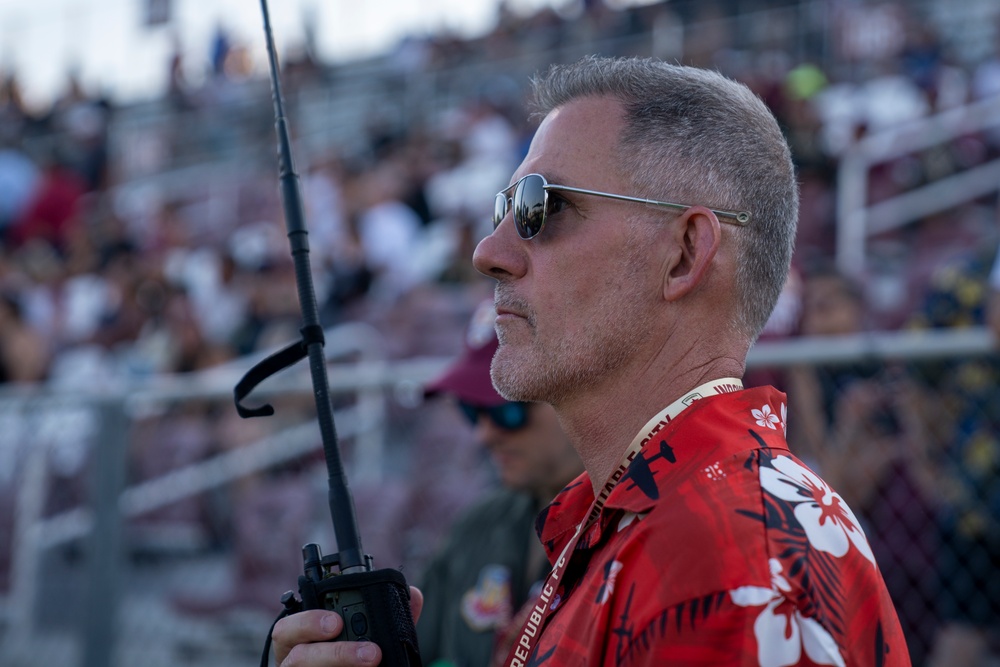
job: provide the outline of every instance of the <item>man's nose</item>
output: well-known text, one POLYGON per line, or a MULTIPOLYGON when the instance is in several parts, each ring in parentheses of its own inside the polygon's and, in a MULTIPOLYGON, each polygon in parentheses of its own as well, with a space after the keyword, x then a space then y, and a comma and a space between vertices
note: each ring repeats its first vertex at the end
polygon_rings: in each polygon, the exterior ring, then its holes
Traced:
POLYGON ((502 222, 492 233, 481 240, 475 250, 473 257, 474 267, 482 274, 497 279, 522 276, 526 272, 527 264, 525 242, 519 238, 514 227, 512 214, 509 210, 502 222))
POLYGON ((509 432, 496 425, 490 417, 485 414, 481 414, 476 423, 474 431, 474 436, 477 442, 487 449, 491 449, 502 443, 509 432))

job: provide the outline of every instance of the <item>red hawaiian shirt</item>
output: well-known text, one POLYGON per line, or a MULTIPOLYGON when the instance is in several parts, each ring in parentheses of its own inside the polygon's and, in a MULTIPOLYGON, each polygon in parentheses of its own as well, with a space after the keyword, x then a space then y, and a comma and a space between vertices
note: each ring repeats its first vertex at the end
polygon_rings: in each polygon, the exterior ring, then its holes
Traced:
MULTIPOLYGON (((772 388, 757 388, 697 400, 648 441, 609 496, 599 520, 582 535, 550 600, 551 610, 531 655, 523 662, 510 655, 507 663, 537 666, 738 665, 772 667, 795 665, 910 665, 907 649, 893 605, 858 520, 837 493, 789 452, 785 439, 785 396, 772 388)), ((539 518, 539 532, 551 560, 556 560, 595 498, 589 478, 585 474, 564 490, 539 518)))

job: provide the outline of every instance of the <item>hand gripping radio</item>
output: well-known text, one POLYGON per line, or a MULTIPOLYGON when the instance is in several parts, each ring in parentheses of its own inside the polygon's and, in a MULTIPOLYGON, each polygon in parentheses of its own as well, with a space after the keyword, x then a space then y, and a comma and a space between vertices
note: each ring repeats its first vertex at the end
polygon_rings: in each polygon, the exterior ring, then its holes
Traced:
MULTIPOLYGON (((250 369, 233 389, 237 411, 243 418, 272 415, 275 410, 267 404, 252 409, 240 403, 258 383, 277 372, 308 357, 329 483, 328 499, 339 553, 324 556, 317 544, 303 546, 304 573, 298 579, 298 597, 290 590, 280 598, 284 608, 278 618, 304 610, 323 609, 335 611, 344 619, 345 630, 333 641, 373 641, 382 651, 382 664, 391 667, 419 667, 420 662, 415 628, 409 604, 409 589, 402 574, 394 569, 374 570, 372 557, 363 553, 353 501, 341 462, 323 350, 324 342, 308 257, 309 250, 298 176, 293 166, 288 128, 284 113, 277 58, 266 0, 260 0, 268 52, 278 147, 280 189, 302 316, 301 339, 266 358, 250 369)), ((269 663, 271 637, 269 631, 261 660, 262 667, 269 663)))

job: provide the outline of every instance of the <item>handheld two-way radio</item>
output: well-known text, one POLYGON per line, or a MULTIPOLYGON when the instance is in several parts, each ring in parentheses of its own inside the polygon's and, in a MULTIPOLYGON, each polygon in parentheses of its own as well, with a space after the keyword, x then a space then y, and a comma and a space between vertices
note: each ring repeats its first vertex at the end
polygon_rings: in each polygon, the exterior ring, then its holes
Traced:
MULTIPOLYGON (((294 169, 279 77, 279 69, 266 0, 260 0, 269 62, 278 147, 280 189, 302 316, 301 339, 259 362, 234 387, 235 406, 242 417, 268 416, 275 412, 269 404, 250 409, 240 403, 254 387, 269 376, 308 357, 318 419, 329 479, 328 499, 338 549, 337 553, 324 556, 316 543, 303 546, 304 572, 298 580, 299 599, 291 590, 281 597, 284 609, 279 617, 309 609, 325 609, 338 612, 344 619, 345 630, 335 640, 374 641, 382 651, 382 664, 392 667, 420 666, 416 633, 409 605, 409 589, 401 572, 393 569, 374 570, 372 556, 363 553, 353 501, 341 461, 326 369, 323 330, 320 323, 308 256, 309 249, 298 175, 294 169)), ((270 632, 261 659, 262 667, 269 663, 270 632)))

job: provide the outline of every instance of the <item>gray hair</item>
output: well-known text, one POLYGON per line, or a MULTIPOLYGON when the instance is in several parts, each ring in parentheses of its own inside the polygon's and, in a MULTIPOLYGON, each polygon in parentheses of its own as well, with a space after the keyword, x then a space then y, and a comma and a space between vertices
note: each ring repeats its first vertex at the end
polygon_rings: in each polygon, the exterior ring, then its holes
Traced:
POLYGON ((713 71, 636 58, 619 59, 591 56, 570 65, 556 65, 532 81, 534 95, 530 106, 535 115, 542 115, 583 96, 610 96, 622 102, 626 117, 616 161, 637 188, 636 195, 751 213, 749 225, 734 232, 738 265, 735 278, 739 307, 734 327, 753 342, 768 320, 787 277, 795 239, 798 210, 798 192, 790 150, 778 124, 768 107, 744 85, 713 71))

